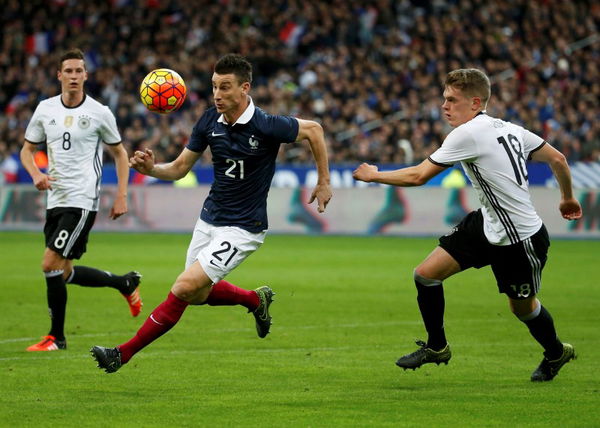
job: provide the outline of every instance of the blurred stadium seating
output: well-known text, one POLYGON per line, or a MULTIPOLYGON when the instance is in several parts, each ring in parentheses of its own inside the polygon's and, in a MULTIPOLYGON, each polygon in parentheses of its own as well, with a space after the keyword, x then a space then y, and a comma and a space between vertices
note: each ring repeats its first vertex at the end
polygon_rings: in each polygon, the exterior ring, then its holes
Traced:
MULTIPOLYGON (((152 147, 163 161, 172 159, 186 142, 194 122, 211 102, 210 78, 215 60, 229 51, 245 54, 256 67, 252 94, 256 103, 269 112, 319 119, 327 132, 333 165, 351 165, 361 161, 401 164, 420 161, 438 147, 448 130, 440 116, 441 81, 448 70, 463 67, 481 67, 494 79, 490 114, 524 124, 561 150, 572 161, 600 161, 600 54, 599 45, 600 3, 591 1, 531 0, 482 1, 478 0, 434 0, 427 2, 403 0, 332 0, 215 1, 109 0, 5 0, 0 11, 0 157, 5 182, 15 180, 24 130, 37 102, 60 91, 56 78, 57 56, 64 48, 79 47, 86 52, 89 75, 86 92, 110 106, 117 118, 127 150, 152 147), (145 73, 158 66, 176 69, 187 82, 189 95, 182 110, 168 117, 147 112, 138 100, 138 86, 145 73)), ((306 145, 289 145, 280 151, 280 163, 299 165, 309 163, 310 154, 306 145)))

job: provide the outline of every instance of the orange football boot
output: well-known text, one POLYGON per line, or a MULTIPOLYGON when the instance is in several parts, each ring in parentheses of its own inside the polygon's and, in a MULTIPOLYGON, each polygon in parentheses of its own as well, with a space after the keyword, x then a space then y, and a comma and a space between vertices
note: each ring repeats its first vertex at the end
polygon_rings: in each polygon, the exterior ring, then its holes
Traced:
POLYGON ((127 286, 131 291, 127 294, 122 292, 122 294, 127 301, 128 302, 130 311, 133 317, 137 317, 140 313, 143 305, 139 291, 139 285, 141 281, 142 275, 136 271, 132 271, 124 275, 127 280, 127 286))
POLYGON ((67 346, 66 345, 66 340, 58 341, 55 337, 51 335, 46 335, 40 342, 30 346, 25 350, 30 351, 50 351, 65 350, 67 346))

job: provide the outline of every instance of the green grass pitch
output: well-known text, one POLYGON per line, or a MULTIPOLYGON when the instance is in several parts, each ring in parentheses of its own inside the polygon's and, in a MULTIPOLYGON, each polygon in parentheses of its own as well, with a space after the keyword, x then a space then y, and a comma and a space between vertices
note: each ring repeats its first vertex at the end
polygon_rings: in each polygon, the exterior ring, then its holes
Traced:
POLYGON ((4 233, 0 233, 0 371, 1 375, 0 426, 235 427, 439 426, 476 427, 600 426, 597 407, 600 402, 600 353, 598 304, 600 300, 600 241, 553 241, 540 298, 553 315, 561 338, 574 344, 579 358, 568 364, 553 382, 533 385, 528 378, 541 359, 541 350, 524 327, 509 311, 505 296, 498 294, 489 268, 465 272, 446 281, 446 329, 454 355, 448 366, 427 365, 414 372, 398 369, 393 362, 400 356, 415 349, 414 339, 425 338, 415 299, 412 270, 436 244, 435 238, 268 236, 264 246, 226 279, 246 289, 269 283, 276 292, 271 334, 262 340, 256 336, 253 317, 240 307, 189 307, 175 328, 144 350, 118 372, 108 375, 98 369, 87 351, 93 345, 114 346, 130 338, 155 306, 162 302, 183 265, 188 235, 92 233, 88 252, 79 263, 122 273, 134 268, 144 274, 141 291, 145 306, 139 318, 130 317, 125 300, 114 290, 69 286, 66 332, 69 350, 49 353, 26 353, 25 348, 47 332, 49 323, 45 303, 45 287, 40 265, 43 246, 42 233, 4 233))

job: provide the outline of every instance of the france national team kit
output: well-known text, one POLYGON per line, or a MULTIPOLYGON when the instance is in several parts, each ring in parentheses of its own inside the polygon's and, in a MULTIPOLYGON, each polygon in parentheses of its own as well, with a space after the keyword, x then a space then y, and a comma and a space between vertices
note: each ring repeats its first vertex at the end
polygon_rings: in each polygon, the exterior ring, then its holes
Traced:
POLYGON ((203 206, 200 218, 207 223, 217 226, 235 226, 253 233, 258 233, 268 228, 267 211, 267 196, 275 170, 277 154, 281 143, 288 143, 296 141, 299 127, 297 119, 289 116, 270 115, 254 105, 250 97, 248 107, 236 122, 231 125, 227 124, 223 116, 218 113, 215 107, 209 108, 194 126, 187 149, 199 153, 210 147, 213 165, 214 181, 203 206))

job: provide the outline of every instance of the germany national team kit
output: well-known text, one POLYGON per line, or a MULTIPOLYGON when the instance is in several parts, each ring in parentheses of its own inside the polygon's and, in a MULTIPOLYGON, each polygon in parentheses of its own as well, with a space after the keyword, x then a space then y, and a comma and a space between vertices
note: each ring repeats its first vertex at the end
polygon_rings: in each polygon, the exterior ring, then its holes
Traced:
POLYGON ((102 142, 109 144, 119 144, 121 140, 114 115, 108 108, 85 94, 81 103, 74 107, 64 106, 60 94, 39 103, 26 129, 25 139, 32 144, 46 143, 49 163, 47 174, 55 179, 47 193, 47 206, 48 212, 45 233, 47 246, 67 258, 78 258, 84 253, 88 234, 93 224, 99 205, 99 196, 102 172, 102 142))
POLYGON ((546 261, 549 244, 548 234, 530 199, 526 163, 531 153, 541 148, 545 143, 543 139, 520 126, 480 113, 476 117, 452 130, 445 139, 442 146, 429 157, 430 162, 443 166, 450 166, 457 162, 461 163, 479 197, 482 208, 470 214, 450 233, 440 239, 440 245, 455 258, 463 269, 491 265, 498 282, 499 290, 514 298, 524 298, 539 292, 542 269, 546 261))

